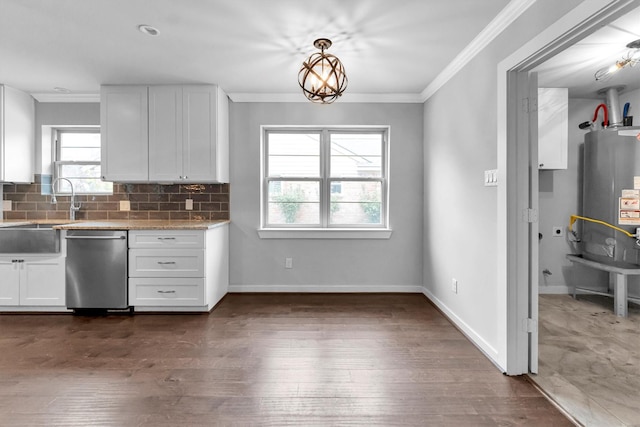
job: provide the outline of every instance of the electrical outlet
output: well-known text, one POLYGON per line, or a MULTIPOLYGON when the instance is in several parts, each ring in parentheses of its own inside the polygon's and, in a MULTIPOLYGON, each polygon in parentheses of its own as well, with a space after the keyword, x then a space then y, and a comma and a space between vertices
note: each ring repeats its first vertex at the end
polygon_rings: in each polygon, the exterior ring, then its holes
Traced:
POLYGON ((457 279, 453 278, 452 281, 452 291, 457 294, 458 290, 458 283, 457 279))
POLYGON ((552 228, 552 236, 559 237, 563 237, 564 235, 564 228, 562 227, 556 226, 552 228))
POLYGON ((3 200, 2 209, 2 211, 11 211, 12 209, 12 201, 10 200, 3 200))
POLYGON ((292 258, 285 258, 285 268, 288 269, 292 269, 293 267, 293 263, 292 258))
POLYGON ((128 200, 121 200, 119 203, 120 212, 121 211, 130 211, 130 201, 128 200))
POLYGON ((185 202, 185 210, 193 210, 193 199, 186 199, 185 202))

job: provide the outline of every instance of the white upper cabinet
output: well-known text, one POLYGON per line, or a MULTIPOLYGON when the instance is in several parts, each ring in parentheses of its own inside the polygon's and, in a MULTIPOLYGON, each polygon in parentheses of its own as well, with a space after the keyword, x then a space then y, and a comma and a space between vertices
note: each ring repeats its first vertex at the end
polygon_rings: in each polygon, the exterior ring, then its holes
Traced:
POLYGON ((148 90, 146 86, 102 86, 100 111, 101 119, 101 171, 102 179, 109 181, 143 182, 148 180, 148 90))
POLYGON ((0 182, 33 183, 35 139, 35 106, 33 98, 28 94, 7 86, 0 85, 0 182))
POLYGON ((568 88, 538 88, 538 157, 539 169, 567 169, 568 143, 568 88))
MULTIPOLYGON (((149 133, 145 144, 132 137, 124 144, 118 141, 112 144, 111 127, 118 124, 109 125, 109 112, 112 108, 108 94, 114 88, 121 90, 127 86, 105 86, 102 93, 102 125, 106 129, 103 134, 103 149, 108 154, 103 160, 103 179, 115 181, 137 182, 206 183, 228 182, 228 97, 219 87, 212 85, 162 85, 160 86, 129 86, 131 91, 140 90, 145 92, 145 113, 132 118, 132 122, 116 130, 116 134, 126 133, 130 135, 137 133, 133 122, 138 116, 149 133), (131 176, 133 165, 121 163, 116 170, 111 168, 111 163, 124 156, 131 150, 144 146, 144 158, 134 155, 130 162, 145 163, 139 166, 136 177, 131 176)), ((123 113, 112 111, 116 116, 123 113)))

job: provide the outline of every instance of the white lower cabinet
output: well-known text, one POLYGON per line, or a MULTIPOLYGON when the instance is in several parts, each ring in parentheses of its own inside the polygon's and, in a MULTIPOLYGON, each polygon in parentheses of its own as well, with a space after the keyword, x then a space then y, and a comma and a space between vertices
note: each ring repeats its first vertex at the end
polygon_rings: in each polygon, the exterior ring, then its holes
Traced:
POLYGON ((29 308, 30 307, 56 307, 65 308, 65 257, 60 255, 50 256, 39 256, 8 255, 0 257, 0 306, 29 308))
POLYGON ((129 303, 137 311, 210 311, 228 291, 228 224, 223 224, 214 228, 205 230, 133 230, 129 232, 129 303))

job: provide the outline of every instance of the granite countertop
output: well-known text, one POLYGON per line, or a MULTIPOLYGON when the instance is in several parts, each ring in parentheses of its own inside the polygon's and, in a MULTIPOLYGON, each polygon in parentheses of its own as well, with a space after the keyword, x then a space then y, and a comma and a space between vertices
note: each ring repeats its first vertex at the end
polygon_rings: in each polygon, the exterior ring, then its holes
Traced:
POLYGON ((159 230, 179 230, 183 229, 200 230, 205 230, 221 226, 230 223, 230 220, 199 221, 195 221, 183 220, 179 221, 161 220, 126 220, 84 221, 39 220, 27 221, 4 220, 0 222, 0 227, 8 227, 21 225, 38 224, 53 224, 54 229, 76 230, 87 229, 107 229, 130 230, 148 229, 159 230))

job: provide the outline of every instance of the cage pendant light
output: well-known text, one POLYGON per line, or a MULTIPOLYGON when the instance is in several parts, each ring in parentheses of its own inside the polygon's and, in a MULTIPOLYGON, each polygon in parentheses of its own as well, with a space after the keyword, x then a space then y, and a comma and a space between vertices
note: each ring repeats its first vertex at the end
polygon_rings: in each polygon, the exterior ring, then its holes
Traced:
POLYGON ((347 79, 343 65, 339 59, 333 55, 325 53, 325 49, 328 49, 333 43, 328 39, 321 38, 314 41, 314 46, 322 51, 313 54, 303 63, 298 75, 299 84, 302 89, 304 94, 310 101, 319 103, 328 104, 333 102, 342 95, 347 86, 347 79))

